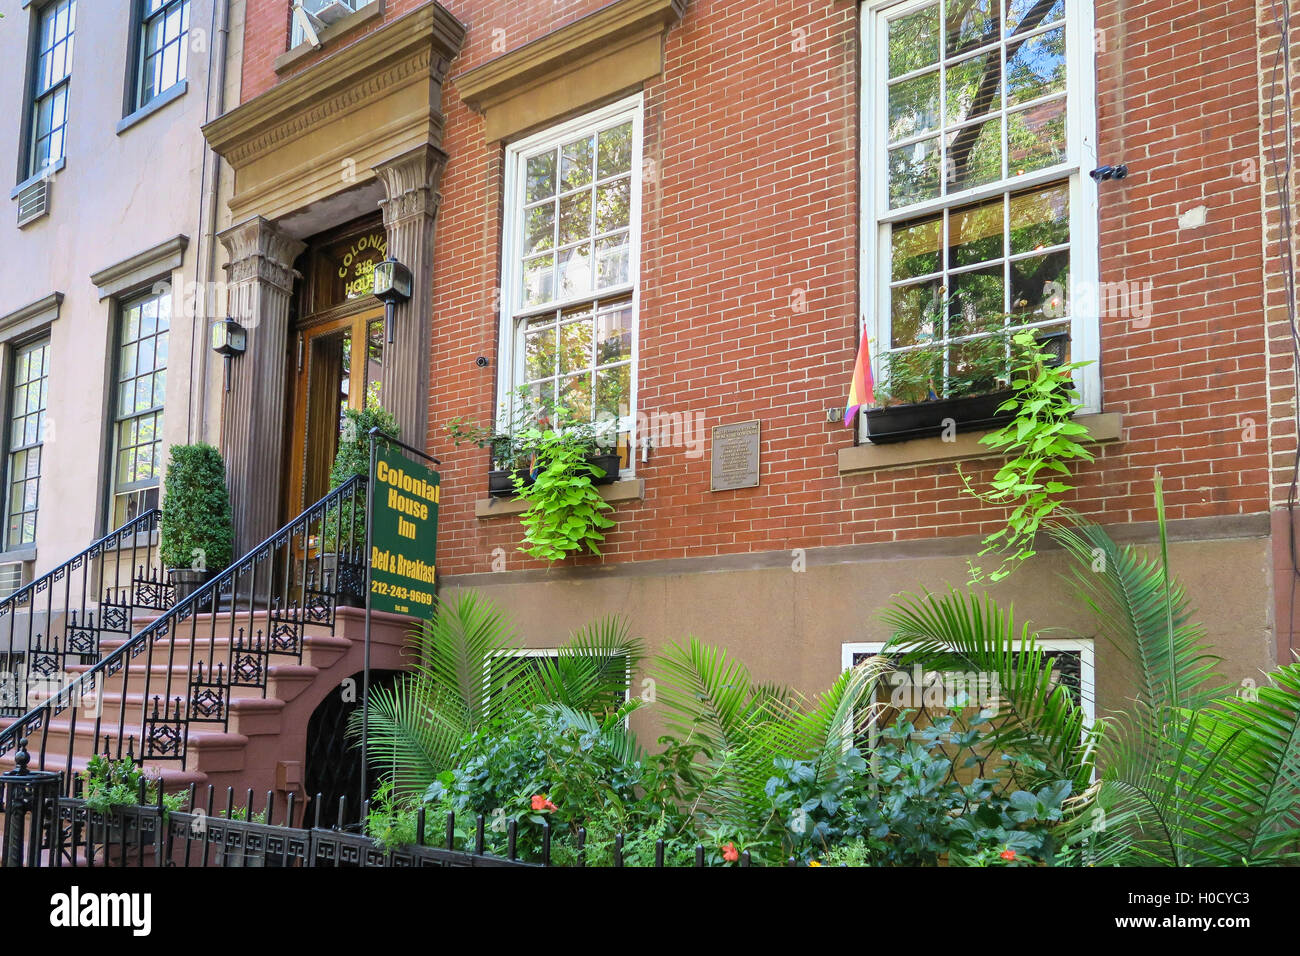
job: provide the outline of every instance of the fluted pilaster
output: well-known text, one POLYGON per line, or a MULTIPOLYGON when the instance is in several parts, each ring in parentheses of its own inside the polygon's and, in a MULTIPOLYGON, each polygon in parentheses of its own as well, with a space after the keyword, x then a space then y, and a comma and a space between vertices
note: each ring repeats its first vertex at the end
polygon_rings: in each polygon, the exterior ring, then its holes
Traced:
POLYGON ((426 439, 432 328, 432 282, 435 221, 441 196, 437 192, 447 154, 428 143, 373 168, 388 197, 380 202, 388 239, 388 254, 410 268, 413 276, 412 298, 395 309, 395 342, 385 355, 384 383, 381 396, 384 405, 395 415, 404 441, 423 449, 426 439))
POLYGON ((287 367, 290 303, 296 274, 292 265, 306 245, 282 232, 265 219, 255 216, 218 235, 228 254, 229 313, 248 330, 247 352, 233 359, 230 391, 226 394, 222 425, 222 442, 231 494, 237 555, 243 554, 278 528, 283 496, 287 367))

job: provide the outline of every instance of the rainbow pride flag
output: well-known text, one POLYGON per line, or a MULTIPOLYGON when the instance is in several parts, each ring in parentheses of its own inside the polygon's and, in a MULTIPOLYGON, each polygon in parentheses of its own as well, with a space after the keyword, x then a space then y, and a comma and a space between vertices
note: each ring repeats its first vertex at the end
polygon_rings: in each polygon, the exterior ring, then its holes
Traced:
POLYGON ((868 337, 864 330, 861 337, 850 386, 844 422, 846 427, 853 427, 858 411, 864 405, 874 403, 874 382, 872 373, 868 337))

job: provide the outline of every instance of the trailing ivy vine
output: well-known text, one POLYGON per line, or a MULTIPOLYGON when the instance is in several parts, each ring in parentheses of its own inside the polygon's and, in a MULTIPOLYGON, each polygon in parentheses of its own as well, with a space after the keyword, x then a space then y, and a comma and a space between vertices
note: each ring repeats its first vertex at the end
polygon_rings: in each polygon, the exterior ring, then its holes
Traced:
MULTIPOLYGON (((979 442, 1004 452, 1009 457, 992 479, 988 491, 976 490, 968 476, 958 467, 966 492, 985 502, 1013 507, 1005 526, 985 537, 979 556, 997 555, 1001 564, 986 576, 995 583, 1009 575, 1021 561, 1035 554, 1033 541, 1044 521, 1063 504, 1062 496, 1073 489, 1069 462, 1094 460, 1094 453, 1074 439, 1087 433, 1087 428, 1070 420, 1080 399, 1071 375, 1089 362, 1052 364, 1052 356, 1042 350, 1033 331, 1025 330, 1013 336, 1015 363, 1012 372, 1013 395, 998 411, 1015 411, 1015 417, 1006 426, 981 438, 979 442)), ((970 561, 971 584, 985 579, 985 570, 970 561)))
POLYGON ((513 478, 518 497, 528 502, 529 508, 520 516, 525 532, 524 545, 517 549, 540 560, 557 561, 573 553, 585 551, 600 555, 599 545, 604 539, 603 530, 614 526, 615 522, 603 513, 613 509, 603 498, 592 480, 605 474, 587 460, 597 446, 589 425, 569 424, 565 410, 556 408, 555 423, 531 426, 523 435, 523 443, 535 453, 536 477, 530 485, 517 472, 513 478))

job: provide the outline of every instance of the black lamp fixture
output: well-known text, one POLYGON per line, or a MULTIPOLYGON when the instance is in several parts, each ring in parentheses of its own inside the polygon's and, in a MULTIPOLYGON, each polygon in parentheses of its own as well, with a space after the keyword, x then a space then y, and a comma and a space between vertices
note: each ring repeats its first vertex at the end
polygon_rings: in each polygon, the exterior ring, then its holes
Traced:
POLYGON ((244 354, 247 346, 247 333, 243 326, 230 317, 214 322, 211 335, 211 348, 225 358, 225 391, 229 393, 231 384, 231 360, 233 356, 244 354))
POLYGON ((387 343, 392 344, 394 340, 394 312, 396 303, 410 300, 412 291, 412 274, 408 268, 396 260, 390 258, 376 264, 373 273, 373 292, 385 305, 387 343))

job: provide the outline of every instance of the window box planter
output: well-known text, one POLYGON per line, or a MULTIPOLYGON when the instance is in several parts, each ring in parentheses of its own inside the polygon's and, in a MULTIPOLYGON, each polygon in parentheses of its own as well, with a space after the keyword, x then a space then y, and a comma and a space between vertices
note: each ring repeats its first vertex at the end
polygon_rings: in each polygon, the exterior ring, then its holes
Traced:
MULTIPOLYGON (((533 483, 534 477, 528 469, 520 469, 513 471, 506 469, 489 470, 489 497, 512 497, 516 494, 513 477, 516 473, 527 486, 533 483)), ((593 476, 592 481, 593 485, 609 485, 618 481, 621 467, 621 459, 617 453, 588 456, 587 462, 605 473, 602 478, 593 476)))
MULTIPOLYGON (((873 444, 885 444, 943 435, 950 421, 956 433, 1002 428, 1014 418, 1014 410, 999 411, 1000 407, 1016 394, 1009 388, 975 395, 968 395, 916 403, 869 409, 865 413, 867 436, 873 444)), ((1051 354, 1050 366, 1055 367, 1064 361, 1070 333, 1062 331, 1039 336, 1038 342, 1043 351, 1051 354)))
POLYGON ((605 485, 612 484, 618 480, 621 464, 620 455, 615 453, 599 454, 588 456, 587 463, 605 472, 603 477, 593 477, 593 485, 605 485))
POLYGON ((954 431, 961 432, 999 428, 1013 419, 1014 411, 998 412, 998 408, 1015 394, 1013 390, 1007 389, 982 395, 968 396, 867 410, 865 415, 868 438, 876 445, 942 435, 949 421, 955 423, 954 431))
POLYGON ((526 485, 533 483, 533 476, 528 469, 511 470, 507 469, 489 471, 489 496, 494 497, 513 497, 515 493, 514 476, 518 475, 526 485))

